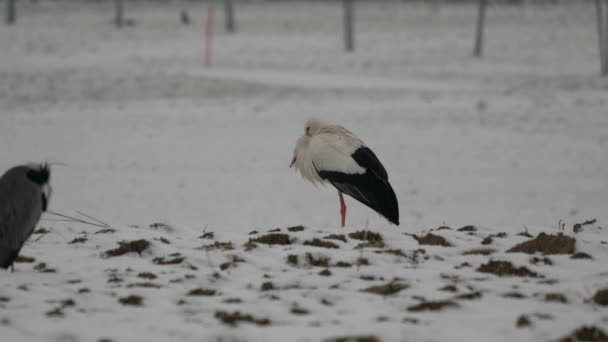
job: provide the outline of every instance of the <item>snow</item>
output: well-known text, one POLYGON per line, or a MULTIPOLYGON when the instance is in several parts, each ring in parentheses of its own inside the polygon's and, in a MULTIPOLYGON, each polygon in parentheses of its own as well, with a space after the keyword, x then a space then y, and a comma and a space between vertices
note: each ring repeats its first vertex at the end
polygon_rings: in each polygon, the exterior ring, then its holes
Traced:
POLYGON ((606 222, 608 145, 607 81, 598 77, 597 44, 592 3, 573 2, 556 6, 492 7, 489 12, 484 59, 471 58, 474 7, 393 2, 358 3, 356 53, 342 52, 340 10, 335 2, 258 2, 237 4, 238 34, 223 34, 220 19, 216 24, 214 66, 209 69, 202 67, 205 5, 186 2, 166 4, 128 3, 126 16, 136 18, 136 26, 117 30, 109 24, 113 9, 107 4, 41 2, 22 5, 17 26, 0 29, 0 148, 0 170, 22 162, 49 160, 68 164, 53 167, 51 210, 71 214, 81 210, 118 228, 115 234, 96 234, 91 226, 42 220, 39 225, 53 230, 39 239, 35 234, 22 251, 58 272, 38 273, 31 264, 17 264, 16 273, 0 273, 0 295, 11 299, 0 303, 0 336, 9 340, 143 340, 314 340, 341 335, 372 334, 384 341, 401 340, 546 340, 561 337, 582 324, 608 325, 605 312, 586 301, 598 289, 606 287, 606 232, 598 227, 606 222), (394 227, 368 209, 348 198, 347 230, 339 230, 339 205, 335 189, 312 187, 288 167, 296 140, 309 116, 323 116, 342 123, 374 150, 385 166, 400 202, 402 226, 394 227), (383 235, 390 248, 399 248, 409 255, 419 247, 411 236, 445 224, 455 228, 471 223, 478 227, 475 237, 453 231, 438 231, 457 247, 424 247, 432 258, 415 266, 402 257, 353 250, 354 240, 333 251, 302 245, 304 240, 368 228, 383 235), (577 234, 577 248, 594 256, 592 261, 553 257, 553 266, 530 266, 529 255, 504 252, 525 238, 516 235, 525 223, 531 233, 556 233, 559 219, 571 225, 593 218, 600 223, 577 234), (431 300, 450 298, 453 294, 436 290, 448 283, 439 273, 459 274, 461 293, 470 285, 484 293, 480 300, 460 301, 460 308, 426 313, 407 312, 419 295, 431 300), (528 267, 559 283, 550 286, 531 279, 489 277, 481 282, 475 269, 492 257, 528 267), (286 255, 308 252, 352 261, 362 253, 372 265, 332 270, 329 277, 318 276, 319 268, 286 265, 286 255), (243 250, 249 231, 305 224, 294 245, 243 250), (361 288, 382 283, 359 279, 368 274, 402 278, 411 287, 387 298, 359 292, 361 288), (266 328, 244 323, 232 329, 212 317, 222 308, 272 319, 266 328), (103 259, 102 252, 116 246, 116 242, 141 238, 153 242, 148 252, 103 259), (498 252, 491 256, 461 256, 464 250, 479 246, 481 237, 503 230, 509 236, 493 240, 498 252), (220 241, 233 241, 234 251, 202 251, 195 248, 212 241, 198 239, 205 226, 220 241), (266 273, 280 287, 300 282, 302 289, 278 289, 276 301, 259 289, 266 273), (142 271, 153 271, 161 288, 128 288, 142 271), (550 313, 553 319, 532 319, 532 328, 515 328, 519 314, 550 313), (186 257, 185 264, 161 266, 151 260, 177 252, 186 257), (134 293, 144 297, 143 308, 121 306, 117 298, 134 293), (185 294, 194 287, 216 288, 221 295, 194 299, 185 294), (545 303, 541 296, 548 292, 564 292, 570 304, 545 303), (69 297, 77 304, 63 309, 64 318, 45 315, 69 297), (226 271, 218 270, 230 253, 247 260, 226 271), (180 26, 177 15, 182 8, 189 9, 194 25, 180 26), (516 300, 500 296, 514 286, 528 298, 516 300), (312 312, 299 317, 288 313, 294 302, 312 312), (160 220, 175 228, 169 232, 145 228, 160 220), (86 230, 88 239, 84 244, 66 244, 86 230), (106 283, 113 268, 124 282, 106 283), (228 297, 242 297, 242 304, 222 303, 228 297), (419 319, 419 324, 402 323, 404 317, 419 319), (162 236, 172 241, 169 246, 153 239, 162 236), (190 273, 196 278, 171 282, 190 273), (473 267, 453 269, 466 261, 473 267), (318 303, 325 297, 333 306, 318 303))

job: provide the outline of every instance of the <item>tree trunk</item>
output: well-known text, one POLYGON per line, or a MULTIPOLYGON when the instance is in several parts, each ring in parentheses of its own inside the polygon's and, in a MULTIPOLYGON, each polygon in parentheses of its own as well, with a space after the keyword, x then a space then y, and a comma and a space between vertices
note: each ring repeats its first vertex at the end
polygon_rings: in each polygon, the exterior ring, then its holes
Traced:
POLYGON ((226 32, 230 33, 234 33, 236 31, 234 13, 234 7, 233 0, 224 0, 225 18, 225 28, 226 32))
POLYGON ((483 52, 483 32, 484 28, 485 16, 487 4, 487 0, 478 0, 478 14, 476 26, 475 44, 473 54, 476 57, 481 57, 483 52))
POLYGON ((346 51, 353 51, 354 49, 354 0, 343 0, 344 24, 344 42, 346 51))

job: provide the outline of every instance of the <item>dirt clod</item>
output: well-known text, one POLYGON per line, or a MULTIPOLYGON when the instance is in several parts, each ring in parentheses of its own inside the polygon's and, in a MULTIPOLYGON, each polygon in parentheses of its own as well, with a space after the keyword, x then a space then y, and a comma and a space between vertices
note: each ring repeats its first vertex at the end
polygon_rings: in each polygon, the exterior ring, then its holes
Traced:
POLYGON ((458 295, 454 297, 454 299, 471 300, 478 299, 482 297, 482 293, 478 291, 474 291, 476 292, 471 292, 458 295))
POLYGON ((298 259, 299 259, 298 255, 292 254, 291 254, 287 256, 287 263, 293 265, 297 265, 298 263, 298 259))
POLYGON ((39 263, 33 267, 33 269, 41 273, 56 273, 56 269, 51 268, 47 268, 47 267, 46 263, 42 262, 39 263))
POLYGON ((269 245, 286 245, 291 244, 291 242, 288 234, 278 233, 272 233, 264 235, 263 235, 254 239, 250 239, 250 241, 252 241, 256 243, 268 244, 269 245))
POLYGON ((167 265, 178 264, 182 263, 185 259, 186 258, 179 256, 175 256, 177 257, 169 258, 161 257, 157 257, 153 259, 153 263, 157 264, 158 265, 167 265))
POLYGON ((531 254, 539 252, 545 254, 571 254, 575 252, 575 247, 576 239, 561 234, 553 235, 542 233, 540 233, 536 238, 519 244, 508 250, 507 252, 521 252, 531 254))
POLYGON ((325 338, 324 342, 379 342, 380 340, 376 337, 372 335, 368 335, 370 336, 345 336, 326 339, 325 338))
POLYGON ((518 292, 508 292, 501 295, 505 298, 520 299, 526 298, 527 297, 523 294, 518 292))
POLYGON ((108 250, 105 253, 106 256, 111 257, 120 256, 131 252, 135 252, 139 254, 149 247, 150 243, 144 239, 139 239, 141 240, 125 241, 118 242, 119 245, 120 246, 114 249, 108 250))
POLYGON ((300 225, 296 226, 289 227, 286 229, 290 232, 299 232, 304 230, 305 228, 303 226, 300 225))
POLYGON ((395 294, 405 289, 409 288, 409 285, 398 281, 393 280, 383 285, 371 286, 360 291, 374 294, 386 296, 390 295, 395 294))
POLYGON ((439 289, 439 291, 456 292, 458 291, 458 288, 454 285, 447 285, 439 289))
POLYGON ((495 252, 496 252, 496 250, 491 248, 477 248, 479 249, 474 249, 463 252, 463 255, 489 255, 495 252))
POLYGON ((143 298, 141 296, 135 295, 130 295, 130 296, 119 298, 119 302, 124 305, 133 306, 141 306, 143 302, 143 298))
POLYGON ((489 262, 480 266, 477 270, 478 272, 494 274, 500 276, 508 276, 531 277, 540 277, 540 275, 530 270, 525 267, 515 267, 511 262, 505 261, 489 261, 489 262))
POLYGON ((321 276, 331 276, 332 274, 330 270, 329 269, 325 269, 319 272, 320 277, 321 276))
POLYGON ((310 314, 310 311, 306 309, 296 306, 295 306, 291 308, 290 312, 295 315, 306 315, 310 314))
POLYGON ((421 245, 428 245, 441 246, 448 247, 452 246, 444 237, 430 233, 427 234, 421 237, 415 236, 414 237, 418 242, 421 245))
POLYGON ((594 326, 583 326, 578 329, 567 336, 559 340, 559 342, 571 342, 580 341, 599 342, 603 342, 608 341, 608 335, 603 331, 601 329, 594 326))
POLYGON ((210 289, 199 288, 189 291, 188 294, 190 296, 215 296, 217 293, 218 292, 214 289, 210 289))
POLYGON ((575 253, 569 258, 574 259, 592 259, 591 255, 588 254, 583 252, 579 252, 575 253))
POLYGON ((527 327, 531 325, 531 322, 528 316, 526 315, 520 315, 517 320, 516 322, 516 326, 519 328, 527 327))
POLYGON ((35 258, 31 257, 23 256, 19 256, 15 259, 15 263, 33 263, 35 260, 35 258))
POLYGON ((263 326, 271 324, 269 318, 256 318, 250 314, 242 314, 238 311, 230 313, 225 311, 215 311, 215 317, 223 323, 232 326, 236 326, 240 322, 247 322, 263 326))
POLYGON ((201 248, 205 250, 209 250, 220 249, 225 251, 228 250, 233 250, 234 248, 231 241, 225 242, 215 241, 213 244, 205 245, 201 248))
POLYGON ((553 262, 547 257, 532 257, 529 262, 535 265, 541 264, 546 265, 553 265, 553 262))
POLYGON ((462 232, 473 232, 478 230, 472 225, 466 225, 461 228, 457 229, 457 231, 462 232))
POLYGON ((568 301, 564 294, 558 293, 548 293, 546 294, 545 295, 544 300, 548 302, 556 302, 566 304, 568 303, 568 301))
POLYGON ((80 236, 82 237, 77 237, 70 241, 68 244, 72 244, 83 243, 87 241, 88 240, 86 236, 80 236))
POLYGON ((383 240, 382 236, 378 233, 373 232, 368 230, 361 230, 363 231, 359 231, 352 233, 348 234, 349 237, 353 239, 366 241, 371 242, 379 242, 383 241, 383 240))
POLYGON ((310 246, 320 247, 325 248, 340 248, 335 243, 328 241, 324 241, 317 238, 312 239, 314 240, 309 240, 304 242, 303 245, 310 246))
POLYGON ((329 267, 329 263, 330 259, 328 257, 324 256, 320 256, 316 258, 310 253, 306 253, 306 259, 308 263, 312 266, 325 267, 325 268, 329 267))
POLYGON ((102 229, 95 232, 94 234, 104 234, 115 233, 116 231, 115 229, 109 228, 104 228, 106 229, 102 229))
POLYGON ((340 234, 333 234, 323 237, 323 239, 329 239, 338 240, 344 242, 348 241, 347 240, 345 236, 346 235, 340 234))
POLYGON ((481 243, 483 245, 487 245, 492 244, 493 241, 492 236, 488 236, 482 240, 481 243))
POLYGON ((271 282, 265 282, 261 285, 260 289, 261 291, 265 291, 274 290, 275 288, 274 284, 271 282))
POLYGON ((443 300, 441 301, 425 301, 416 305, 408 307, 407 310, 411 312, 434 311, 438 311, 444 308, 455 307, 460 306, 456 302, 448 300, 443 300))
POLYGON ((156 279, 157 277, 156 275, 150 272, 141 272, 136 276, 143 279, 156 279))
POLYGON ((597 291, 596 293, 592 298, 593 301, 597 304, 604 306, 608 306, 608 288, 597 291))

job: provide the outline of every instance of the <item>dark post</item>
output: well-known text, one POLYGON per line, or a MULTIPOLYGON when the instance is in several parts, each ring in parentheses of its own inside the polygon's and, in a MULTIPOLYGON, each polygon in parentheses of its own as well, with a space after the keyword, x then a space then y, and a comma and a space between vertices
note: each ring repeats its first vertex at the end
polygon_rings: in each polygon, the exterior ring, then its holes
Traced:
POLYGON ((230 33, 234 33, 236 30, 234 16, 234 7, 233 0, 224 0, 225 20, 225 28, 226 32, 230 33))
POLYGON ((115 15, 114 22, 116 26, 116 27, 121 28, 123 25, 124 18, 123 9, 123 0, 115 0, 115 15))
POLYGON ((476 57, 481 57, 483 50, 483 34, 485 18, 486 8, 487 4, 487 0, 478 0, 478 14, 476 28, 475 44, 474 49, 473 55, 476 57))
POLYGON ((16 20, 16 0, 7 0, 6 15, 6 23, 10 25, 15 24, 16 20))
POLYGON ((603 39, 604 54, 602 75, 604 76, 608 75, 608 0, 605 0, 604 6, 603 19, 603 35, 604 41, 603 39))
POLYGON ((603 0, 595 0, 596 10, 596 16, 598 40, 598 44, 600 60, 601 71, 601 75, 606 75, 608 72, 606 62, 606 57, 607 49, 606 45, 607 41, 606 34, 607 34, 606 29, 606 20, 603 0))
POLYGON ((354 0, 343 0, 344 22, 344 35, 345 49, 350 52, 354 50, 354 6, 354 0))

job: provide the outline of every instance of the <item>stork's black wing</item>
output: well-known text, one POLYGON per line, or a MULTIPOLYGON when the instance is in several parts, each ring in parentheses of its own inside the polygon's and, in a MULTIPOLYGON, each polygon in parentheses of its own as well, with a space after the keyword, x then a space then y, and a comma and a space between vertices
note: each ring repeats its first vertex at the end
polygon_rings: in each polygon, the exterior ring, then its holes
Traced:
POLYGON ((353 153, 352 157, 360 166, 366 170, 365 173, 357 173, 351 174, 334 171, 317 170, 320 177, 328 181, 340 191, 352 197, 382 215, 394 224, 399 225, 399 216, 398 201, 394 192, 388 180, 387 172, 374 153, 368 147, 362 146, 353 153))

